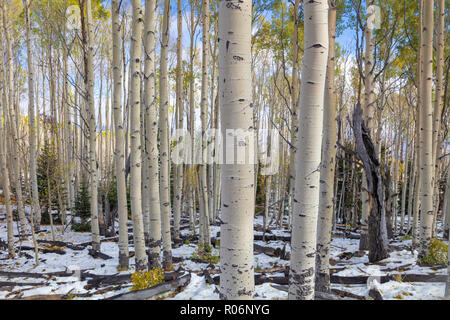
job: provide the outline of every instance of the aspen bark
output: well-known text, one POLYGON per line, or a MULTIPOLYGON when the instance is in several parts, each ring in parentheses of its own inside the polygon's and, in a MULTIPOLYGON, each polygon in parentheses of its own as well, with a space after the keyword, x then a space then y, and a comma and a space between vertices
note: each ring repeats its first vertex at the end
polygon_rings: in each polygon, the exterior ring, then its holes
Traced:
POLYGON ((207 139, 206 135, 208 110, 208 81, 209 47, 209 0, 202 0, 202 76, 201 99, 201 103, 200 107, 201 111, 201 128, 202 132, 201 139, 201 162, 199 166, 200 183, 199 198, 201 215, 200 218, 201 223, 200 224, 202 230, 200 232, 202 244, 206 245, 210 244, 209 212, 208 203, 208 189, 206 157, 207 149, 207 139))
POLYGON ((437 30, 438 34, 437 38, 436 63, 436 76, 435 97, 433 113, 433 140, 432 149, 434 165, 434 172, 435 178, 433 195, 434 195, 434 216, 433 233, 435 230, 435 226, 439 205, 439 184, 438 182, 440 171, 441 140, 442 140, 441 120, 443 101, 443 74, 444 62, 445 40, 445 0, 437 0, 438 17, 437 18, 437 30))
MULTIPOLYGON (((183 75, 182 52, 182 13, 181 0, 177 0, 177 30, 178 34, 177 43, 177 59, 176 82, 176 110, 177 116, 175 120, 177 129, 183 129, 183 75)), ((182 202, 183 172, 183 164, 176 164, 175 169, 176 177, 175 181, 174 208, 174 238, 178 240, 180 233, 180 222, 182 202)), ((182 137, 180 137, 177 143, 182 144, 182 137)))
POLYGON ((420 248, 419 257, 423 257, 427 254, 432 235, 432 228, 434 212, 433 202, 434 166, 432 144, 433 146, 433 123, 432 100, 433 56, 433 8, 434 0, 429 0, 424 2, 423 9, 423 29, 421 30, 423 41, 423 53, 422 68, 423 70, 421 88, 422 92, 422 102, 420 120, 420 169, 421 182, 420 191, 421 210, 420 223, 420 248))
MULTIPOLYGON (((10 34, 13 30, 8 30, 7 23, 8 12, 6 6, 6 1, 2 1, 3 27, 3 32, 6 44, 6 68, 5 72, 6 80, 5 96, 7 87, 8 91, 7 97, 8 95, 7 103, 4 107, 8 106, 9 112, 9 133, 5 136, 11 136, 12 140, 10 146, 10 150, 12 157, 11 168, 12 166, 12 176, 14 181, 17 210, 19 218, 19 231, 22 236, 27 233, 22 187, 22 178, 20 172, 20 164, 18 151, 19 141, 19 133, 18 129, 19 122, 15 120, 20 118, 19 117, 20 108, 15 106, 14 100, 15 96, 14 85, 14 76, 13 63, 12 48, 10 34)), ((8 115, 5 111, 5 121, 8 117, 8 115)))
POLYGON ((413 213, 414 217, 412 234, 414 239, 412 241, 415 246, 419 239, 419 232, 418 228, 419 212, 420 192, 422 177, 420 173, 422 157, 420 156, 422 148, 420 141, 421 112, 422 106, 422 93, 423 53, 423 41, 424 41, 422 32, 423 26, 423 12, 424 0, 419 0, 419 42, 417 64, 417 106, 415 126, 416 132, 415 155, 416 163, 415 172, 416 182, 414 192, 413 213))
POLYGON ((130 199, 133 225, 136 271, 147 270, 147 259, 145 249, 145 244, 142 212, 141 191, 141 171, 142 165, 141 148, 140 115, 140 105, 141 101, 140 97, 141 65, 140 67, 142 52, 142 36, 143 24, 141 0, 132 0, 132 7, 133 14, 132 25, 132 30, 130 50, 130 66, 131 80, 129 89, 130 103, 130 136, 131 140, 130 165, 130 199))
MULTIPOLYGON (((88 47, 85 48, 85 80, 84 78, 86 102, 88 111, 89 122, 89 166, 90 188, 90 202, 91 220, 92 242, 92 249, 95 251, 100 251, 101 246, 100 239, 99 220, 98 215, 98 172, 96 156, 96 124, 95 115, 94 92, 94 76, 93 72, 94 54, 94 47, 92 13, 92 9, 91 0, 85 0, 85 8, 81 8, 86 11, 85 23, 82 23, 84 31, 84 45, 88 47)), ((82 20, 84 18, 82 14, 82 20)))
POLYGON ((120 47, 120 31, 121 27, 119 23, 119 16, 120 8, 118 4, 118 0, 112 0, 112 29, 113 51, 113 106, 115 133, 115 152, 114 150, 118 205, 119 229, 119 268, 123 269, 127 269, 129 265, 128 238, 128 231, 127 224, 128 216, 125 174, 124 143, 124 129, 122 113, 122 94, 121 96, 122 81, 120 47))
POLYGON ((304 3, 305 27, 305 48, 303 61, 300 103, 302 108, 299 119, 299 132, 296 148, 302 152, 296 152, 296 170, 294 207, 292 215, 291 266, 289 278, 289 300, 314 299, 315 287, 315 260, 318 212, 319 214, 319 189, 323 116, 324 92, 328 53, 328 3, 324 0, 304 3))
POLYGON ((163 268, 169 268, 172 266, 172 250, 170 228, 171 207, 170 204, 170 174, 168 124, 168 88, 168 74, 167 70, 168 58, 169 27, 170 23, 170 11, 171 7, 170 0, 165 0, 164 5, 164 11, 162 29, 161 57, 160 58, 160 82, 159 86, 160 96, 160 112, 159 123, 160 145, 160 200, 161 220, 163 255, 163 268))
POLYGON ((408 142, 409 138, 409 128, 406 137, 406 149, 404 155, 404 159, 403 180, 402 185, 401 206, 401 217, 400 230, 400 234, 403 234, 405 225, 406 202, 406 198, 408 183, 408 179, 409 159, 409 155, 410 147, 408 142))
MULTIPOLYGON (((4 70, 4 63, 0 67, 0 75, 2 100, 3 108, 0 108, 0 176, 2 183, 1 187, 3 192, 4 203, 6 211, 7 238, 8 248, 8 254, 11 259, 15 257, 14 241, 13 226, 13 214, 11 206, 9 171, 7 165, 7 155, 6 157, 7 140, 8 134, 6 129, 7 123, 7 92, 4 70)), ((3 35, 0 39, 0 52, 2 58, 3 56, 3 35)))
MULTIPOLYGON (((254 294, 253 245, 253 220, 255 200, 254 183, 254 165, 247 162, 243 164, 225 164, 221 166, 222 198, 221 223, 220 270, 220 297, 225 300, 246 299, 252 299, 254 294)), ((222 96, 220 100, 221 108, 221 121, 223 133, 228 129, 241 129, 253 132, 253 113, 251 101, 251 32, 252 2, 248 0, 235 0, 229 1, 221 0, 219 4, 219 77, 220 89, 222 96)), ((247 141, 240 140, 236 144, 245 146, 246 153, 250 153, 250 146, 247 141)))
POLYGON ((150 215, 150 226, 148 244, 149 251, 148 256, 148 263, 150 269, 161 267, 160 255, 161 237, 161 220, 160 197, 159 172, 159 154, 157 138, 158 134, 157 107, 155 92, 155 26, 156 4, 156 0, 146 0, 145 23, 145 38, 144 42, 145 56, 144 79, 144 99, 146 106, 146 148, 148 155, 149 186, 150 192, 147 196, 149 197, 150 215))
POLYGON ((300 0, 295 0, 294 7, 294 18, 293 41, 292 56, 293 54, 292 63, 292 72, 291 95, 292 122, 291 129, 291 144, 289 170, 289 211, 292 212, 293 208, 293 202, 295 191, 296 167, 296 149, 298 137, 298 115, 300 107, 298 101, 299 97, 298 72, 298 61, 299 41, 298 37, 299 17, 299 8, 300 0))
POLYGON ((316 290, 322 292, 330 292, 329 258, 329 253, 330 249, 334 194, 334 182, 336 159, 335 161, 337 148, 336 141, 336 95, 334 83, 335 65, 335 39, 336 17, 336 4, 334 0, 329 0, 328 23, 329 46, 324 103, 322 153, 322 161, 320 171, 320 189, 318 230, 317 237, 317 259, 316 282, 316 290))

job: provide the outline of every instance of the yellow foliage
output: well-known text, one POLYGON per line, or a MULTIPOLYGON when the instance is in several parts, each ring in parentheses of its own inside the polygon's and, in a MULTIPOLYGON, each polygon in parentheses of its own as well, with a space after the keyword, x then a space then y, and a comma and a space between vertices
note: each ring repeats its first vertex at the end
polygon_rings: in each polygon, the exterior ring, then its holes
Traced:
POLYGON ((134 273, 131 277, 133 285, 131 289, 129 290, 132 291, 143 290, 157 285, 163 282, 164 278, 164 275, 162 269, 156 268, 146 272, 138 271, 134 273))
POLYGON ((220 256, 217 254, 213 254, 212 252, 212 248, 208 245, 198 245, 198 249, 192 254, 192 258, 197 260, 201 260, 205 262, 205 263, 216 264, 220 262, 220 256))
POLYGON ((447 264, 448 260, 448 245, 441 241, 435 238, 433 238, 429 246, 428 250, 428 254, 422 258, 421 258, 419 262, 428 265, 432 266, 437 265, 442 265, 447 264))

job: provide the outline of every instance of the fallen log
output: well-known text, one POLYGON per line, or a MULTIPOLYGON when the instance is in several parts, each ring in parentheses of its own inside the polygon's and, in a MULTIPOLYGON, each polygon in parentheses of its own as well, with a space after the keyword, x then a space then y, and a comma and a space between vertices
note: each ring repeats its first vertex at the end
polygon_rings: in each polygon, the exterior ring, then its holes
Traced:
POLYGON ((65 271, 52 272, 46 273, 36 273, 22 272, 0 271, 0 276, 11 278, 42 278, 48 280, 55 277, 70 277, 79 276, 83 281, 87 278, 91 278, 100 277, 96 275, 88 273, 89 269, 83 270, 74 270, 69 272, 65 271))
MULTIPOLYGON (((255 274, 255 285, 260 285, 266 283, 273 283, 281 285, 287 285, 288 283, 288 277, 282 276, 267 276, 264 274, 255 274)), ((220 281, 220 276, 216 276, 212 278, 214 284, 219 285, 220 281)))
POLYGON ((376 277, 379 282, 383 283, 391 281, 397 281, 399 280, 403 282, 420 282, 435 283, 446 282, 447 275, 440 275, 418 274, 389 274, 391 275, 378 276, 345 276, 331 275, 330 278, 331 283, 338 284, 366 284, 369 278, 369 277, 373 278, 376 277))
POLYGON ((37 283, 28 283, 14 282, 10 282, 0 281, 0 287, 5 287, 12 286, 10 287, 19 286, 35 286, 46 285, 46 283, 41 283, 43 282, 37 283))
POLYGON ((113 258, 112 257, 99 251, 93 250, 94 249, 89 249, 89 255, 95 258, 100 258, 104 260, 108 260, 113 258))
MULTIPOLYGON (((365 297, 355 295, 348 292, 339 290, 334 290, 334 289, 329 293, 315 291, 315 300, 366 300, 365 297)), ((281 291, 288 292, 288 285, 279 285, 275 284, 271 286, 276 289, 281 291)))
POLYGON ((282 248, 277 248, 267 247, 256 244, 254 244, 254 252, 258 253, 262 253, 272 257, 279 257, 283 260, 290 260, 290 255, 286 250, 286 245, 282 248))
POLYGON ((265 241, 278 241, 276 240, 285 241, 291 241, 291 236, 280 236, 282 235, 277 236, 273 234, 266 234, 265 237, 262 235, 257 234, 255 235, 254 236, 254 240, 265 241))
POLYGON ((64 247, 77 251, 81 251, 85 249, 84 246, 76 245, 71 243, 60 241, 42 240, 37 240, 38 243, 43 243, 57 246, 64 247))
POLYGON ((188 285, 190 281, 191 275, 187 274, 177 279, 163 283, 147 289, 129 292, 121 294, 105 299, 106 300, 146 300, 156 295, 169 291, 173 289, 178 290, 188 285))
MULTIPOLYGON (((53 253, 61 255, 67 254, 66 253, 64 250, 56 248, 52 249, 48 248, 38 248, 38 251, 42 253, 53 253)), ((20 248, 19 246, 19 251, 33 251, 36 249, 33 247, 25 246, 21 246, 20 248)))

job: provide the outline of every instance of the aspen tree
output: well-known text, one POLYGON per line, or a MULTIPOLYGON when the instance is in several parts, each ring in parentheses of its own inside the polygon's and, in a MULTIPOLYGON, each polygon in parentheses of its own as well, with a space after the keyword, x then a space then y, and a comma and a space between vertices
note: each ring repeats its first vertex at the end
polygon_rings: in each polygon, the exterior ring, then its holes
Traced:
MULTIPOLYGON (((296 148, 298 137, 298 129, 299 104, 298 65, 298 61, 299 41, 298 37, 299 17, 299 8, 300 0, 295 0, 294 7, 294 23, 292 43, 292 69, 291 98, 292 119, 291 132, 291 144, 289 170, 289 211, 292 212, 295 189, 296 167, 296 148)), ((290 216, 290 222, 291 220, 291 214, 290 216)))
POLYGON ((82 14, 81 14, 83 38, 83 44, 85 48, 84 62, 85 66, 84 83, 85 101, 87 109, 89 129, 89 157, 90 197, 91 224, 92 238, 92 249, 95 251, 100 251, 101 247, 98 212, 98 172, 96 156, 96 123, 95 114, 94 91, 94 69, 93 65, 94 61, 94 40, 92 16, 92 9, 91 0, 84 0, 84 5, 81 10, 82 14))
POLYGON ((159 123, 160 145, 160 200, 162 239, 163 251, 163 264, 164 268, 170 268, 172 265, 172 250, 170 228, 170 218, 171 214, 170 197, 170 171, 169 152, 168 103, 169 105, 168 97, 168 73, 167 71, 170 16, 170 11, 171 7, 170 0, 164 0, 164 11, 162 29, 162 36, 160 62, 160 81, 159 85, 160 97, 160 112, 159 123))
POLYGON ((125 170, 124 147, 124 128, 122 114, 122 97, 121 93, 122 81, 122 76, 120 62, 120 31, 121 27, 119 23, 119 16, 120 8, 117 0, 112 0, 112 30, 113 52, 113 106, 115 133, 115 146, 114 150, 115 162, 115 169, 117 188, 119 227, 119 269, 127 269, 129 265, 128 238, 128 230, 127 226, 128 214, 126 192, 125 170))
POLYGON ((421 30, 423 41, 423 53, 422 68, 423 70, 421 88, 422 96, 422 103, 420 111, 420 159, 420 173, 421 177, 420 196, 421 207, 420 228, 420 248, 419 257, 423 257, 427 254, 432 235, 432 228, 434 212, 433 201, 434 166, 432 144, 433 146, 433 123, 432 100, 433 62, 433 14, 434 0, 425 0, 423 7, 423 29, 421 30))
POLYGON ((305 39, 300 101, 302 108, 299 119, 299 132, 296 148, 302 152, 296 152, 296 177, 294 206, 292 214, 291 265, 289 280, 289 299, 294 300, 313 299, 315 288, 315 260, 317 227, 319 200, 321 149, 325 80, 328 52, 328 4, 326 0, 317 1, 304 3, 305 26, 305 39))
POLYGON ((200 107, 201 111, 201 158, 201 162, 199 166, 200 183, 199 198, 201 215, 200 218, 200 225, 201 229, 200 232, 202 244, 206 245, 210 244, 209 212, 208 211, 208 188, 206 159, 207 147, 207 139, 206 135, 208 110, 208 97, 207 93, 208 87, 209 48, 209 0, 202 0, 202 76, 201 99, 201 103, 200 107))
POLYGON ((423 41, 424 41, 422 32, 423 26, 423 12, 424 0, 419 0, 419 46, 417 50, 418 57, 417 60, 417 105, 415 126, 416 132, 415 155, 416 163, 414 171, 415 171, 415 180, 413 206, 413 215, 412 238, 413 245, 416 245, 419 239, 419 230, 418 226, 419 214, 420 192, 423 178, 419 171, 420 171, 422 158, 421 153, 422 147, 420 141, 421 111, 423 100, 422 93, 423 53, 423 41))
MULTIPOLYGON (((4 63, 0 67, 0 80, 2 100, 1 102, 3 106, 0 109, 0 176, 2 183, 1 185, 3 193, 4 203, 6 211, 7 238, 8 246, 8 254, 11 259, 15 257, 14 241, 13 226, 13 214, 11 204, 10 189, 9 174, 7 164, 6 147, 7 149, 7 140, 8 134, 6 129, 7 121, 7 100, 6 98, 7 94, 5 77, 4 72, 4 63)), ((0 53, 3 58, 3 35, 0 39, 0 53)))
POLYGON ((146 148, 148 155, 148 162, 149 186, 150 192, 147 196, 149 197, 150 221, 150 226, 148 244, 149 249, 148 258, 150 269, 156 268, 160 268, 161 264, 160 257, 161 233, 160 185, 159 184, 159 158, 157 140, 158 133, 157 110, 157 106, 155 92, 155 47, 156 43, 155 36, 155 28, 156 0, 146 0, 145 17, 145 29, 144 44, 145 56, 144 79, 144 98, 145 104, 146 141, 146 148))
POLYGON ((317 234, 317 256, 316 289, 321 292, 330 292, 329 267, 329 253, 330 249, 334 194, 334 180, 336 160, 336 152, 337 148, 336 141, 336 95, 334 82, 335 66, 335 39, 336 17, 336 4, 334 0, 329 0, 328 22, 328 30, 329 42, 324 105, 322 148, 322 161, 320 171, 320 189, 318 231, 317 234))
POLYGON ((405 225, 406 200, 406 196, 408 184, 409 154, 410 150, 409 139, 409 127, 408 127, 406 136, 405 140, 406 144, 406 149, 404 153, 403 160, 404 164, 401 195, 401 217, 400 230, 400 234, 403 234, 405 225))
POLYGON ((140 84, 141 78, 140 74, 141 66, 141 56, 143 21, 141 4, 140 0, 132 0, 132 7, 133 14, 132 25, 132 30, 130 50, 130 65, 131 81, 129 85, 129 92, 131 108, 130 113, 130 136, 131 140, 130 165, 130 199, 133 222, 133 229, 135 253, 136 271, 147 270, 147 261, 145 247, 141 195, 141 171, 142 165, 141 160, 141 149, 140 116, 140 84))
POLYGON ((20 164, 18 151, 19 141, 19 135, 18 128, 19 122, 15 120, 19 118, 20 108, 16 107, 14 101, 15 96, 14 83, 14 77, 12 49, 10 34, 13 30, 8 30, 7 23, 8 12, 6 6, 7 1, 2 1, 3 25, 3 32, 6 44, 6 68, 5 73, 7 86, 5 89, 5 96, 7 87, 8 93, 7 105, 9 112, 5 114, 5 119, 9 118, 8 125, 9 123, 9 134, 5 135, 12 138, 9 150, 12 156, 12 160, 11 164, 12 170, 12 176, 14 181, 16 202, 19 219, 19 230, 22 235, 27 233, 22 187, 22 179, 20 173, 20 164))
POLYGON ((31 25, 28 8, 28 1, 24 1, 27 51, 28 81, 28 114, 30 157, 30 175, 31 185, 32 207, 30 213, 30 220, 31 232, 35 254, 35 264, 39 265, 38 254, 38 248, 35 235, 35 229, 40 230, 40 220, 41 216, 40 209, 36 170, 36 142, 35 117, 34 94, 34 78, 31 43, 31 25))
MULTIPOLYGON (((244 299, 252 299, 254 294, 253 243, 253 219, 255 202, 254 181, 254 165, 247 162, 243 164, 225 164, 221 166, 222 198, 221 223, 220 267, 221 271, 220 280, 220 297, 225 300, 244 299)), ((251 101, 251 35, 252 1, 248 0, 234 0, 230 1, 220 0, 219 8, 219 84, 222 97, 220 98, 222 130, 233 129, 241 129, 253 132, 253 113, 251 101)), ((251 153, 249 142, 240 140, 236 145, 244 145, 246 154, 251 153)))
MULTIPOLYGON (((178 34, 177 41, 177 58, 176 81, 176 110, 177 116, 175 120, 177 129, 183 129, 183 72, 182 49, 182 13, 181 0, 177 0, 177 30, 178 34)), ((183 180, 183 164, 177 164, 175 167, 176 177, 175 181, 174 208, 174 238, 179 238, 180 230, 181 207, 183 180)), ((182 137, 180 137, 177 143, 182 143, 182 137)))
MULTIPOLYGON (((443 101, 443 76, 444 62, 445 40, 445 0, 437 0, 438 17, 437 18, 437 30, 438 34, 437 39, 436 62, 436 76, 435 97, 433 113, 433 141, 432 148, 435 174, 434 191, 434 222, 435 224, 438 208, 439 210, 439 186, 438 179, 440 171, 440 162, 442 134, 441 131, 441 120, 443 101)), ((433 226, 433 232, 435 229, 433 224, 433 226)))
MULTIPOLYGON (((189 73, 190 77, 189 90, 189 119, 188 126, 191 139, 191 151, 194 151, 195 135, 195 98, 194 94, 195 90, 194 63, 196 48, 196 44, 194 40, 196 29, 200 20, 201 19, 195 20, 195 9, 196 1, 192 0, 190 9, 190 38, 189 61, 189 73)), ((194 163, 195 152, 191 152, 191 163, 189 166, 189 178, 190 184, 189 188, 190 192, 189 201, 189 215, 191 232, 194 233, 195 229, 196 210, 195 207, 196 203, 195 198, 195 184, 198 182, 195 178, 196 167, 194 163)))

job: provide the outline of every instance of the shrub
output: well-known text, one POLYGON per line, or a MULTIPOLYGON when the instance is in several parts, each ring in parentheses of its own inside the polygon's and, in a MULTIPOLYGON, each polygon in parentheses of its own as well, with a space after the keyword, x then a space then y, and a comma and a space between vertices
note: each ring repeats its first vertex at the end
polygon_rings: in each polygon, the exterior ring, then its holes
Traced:
POLYGON ((212 264, 216 264, 220 262, 220 257, 218 254, 214 254, 212 253, 212 249, 210 245, 200 245, 199 243, 197 250, 192 254, 192 258, 196 260, 200 260, 206 263, 212 264))
POLYGON ((133 285, 131 289, 129 290, 132 291, 143 290, 157 285, 163 282, 164 278, 164 275, 162 269, 156 268, 147 272, 137 271, 133 273, 131 277, 133 285))
POLYGON ((433 239, 432 239, 431 243, 428 249, 428 254, 420 259, 419 263, 431 266, 440 265, 446 265, 448 262, 448 245, 439 240, 435 238, 433 239))
POLYGON ((399 239, 402 241, 411 240, 411 236, 408 234, 405 235, 401 238, 399 239))

